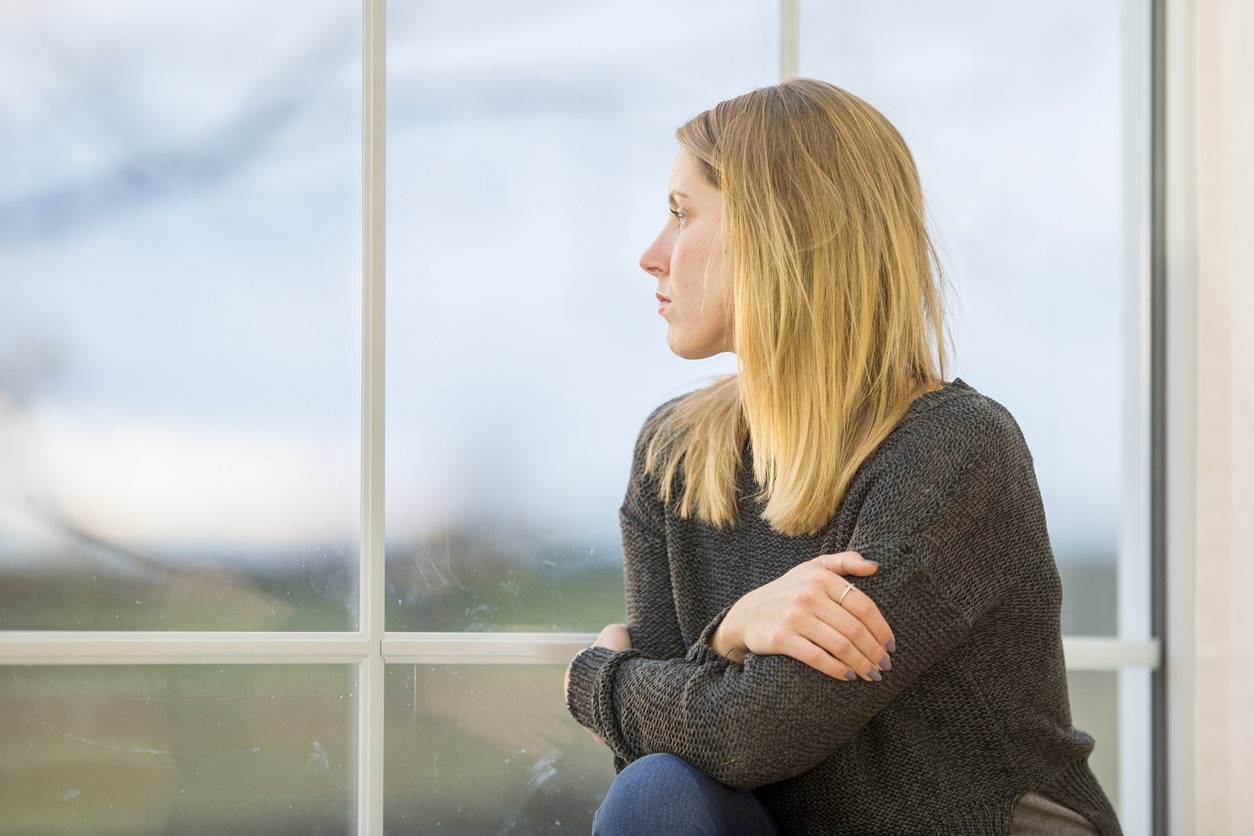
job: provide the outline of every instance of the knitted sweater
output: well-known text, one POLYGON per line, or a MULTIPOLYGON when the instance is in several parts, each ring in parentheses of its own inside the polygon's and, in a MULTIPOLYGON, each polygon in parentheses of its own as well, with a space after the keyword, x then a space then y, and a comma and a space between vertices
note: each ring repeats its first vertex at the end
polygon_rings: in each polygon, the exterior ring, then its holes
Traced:
POLYGON ((589 646, 570 662, 567 706, 575 720, 599 734, 613 751, 615 772, 650 752, 674 752, 730 788, 753 792, 788 834, 1008 834, 1017 798, 1035 789, 1087 818, 1105 836, 1122 834, 1115 812, 1086 761, 1095 739, 1072 726, 1060 629, 1061 589, 1031 455, 1015 418, 1000 404, 957 378, 917 397, 888 437, 861 466, 834 516, 815 536, 786 536, 769 527, 753 499, 752 448, 746 443, 740 468, 740 525, 724 532, 694 518, 682 519, 656 499, 657 477, 644 475, 643 452, 656 418, 682 394, 653 410, 640 430, 620 519, 624 548, 628 629, 633 646, 621 651, 589 646), (742 664, 718 654, 709 643, 721 620, 741 596, 820 554, 849 550, 880 563, 878 571, 855 582, 878 606, 894 633, 896 650, 881 682, 837 680, 787 655, 746 653, 742 664))

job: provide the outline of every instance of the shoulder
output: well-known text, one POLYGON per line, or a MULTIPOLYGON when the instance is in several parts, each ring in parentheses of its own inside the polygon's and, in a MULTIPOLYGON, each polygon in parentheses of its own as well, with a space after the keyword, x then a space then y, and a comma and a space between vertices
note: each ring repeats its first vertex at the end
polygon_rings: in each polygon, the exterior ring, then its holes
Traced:
POLYGON ((853 540, 860 544, 889 536, 914 537, 917 532, 932 542, 961 533, 973 550, 992 536, 1002 537, 1005 532, 1031 530, 1033 541, 1044 528, 1042 506, 1032 460, 1016 419, 1000 401, 970 389, 916 409, 912 407, 906 419, 898 424, 859 472, 851 512, 856 518, 853 540))
MULTIPOLYGON (((629 503, 634 496, 637 504, 654 504, 657 486, 657 479, 646 472, 647 451, 661 423, 683 399, 691 396, 694 392, 688 392, 670 398, 651 409, 640 426, 635 440, 630 471, 628 493, 629 503)), ((643 514, 643 508, 637 508, 638 513, 643 514)))
POLYGON ((638 457, 656 432, 661 421, 668 415, 685 399, 693 395, 698 390, 694 390, 670 398, 653 408, 644 419, 638 432, 635 444, 636 456, 638 457))
POLYGON ((915 400, 897 430, 909 428, 911 432, 955 439, 966 437, 976 440, 985 439, 995 442, 1022 441, 1023 436, 1017 421, 1011 412, 1002 402, 957 378, 942 389, 928 392, 915 400))
POLYGON ((653 408, 646 417, 641 430, 650 429, 657 425, 658 421, 668 414, 685 399, 690 397, 700 390, 693 390, 670 398, 653 408))
POLYGON ((916 470, 920 468, 957 474, 979 463, 993 466, 993 470, 1005 473, 1032 467, 1032 457, 1019 423, 1012 412, 1000 401, 958 380, 956 385, 952 382, 944 389, 922 395, 881 445, 884 467, 895 470, 916 470))

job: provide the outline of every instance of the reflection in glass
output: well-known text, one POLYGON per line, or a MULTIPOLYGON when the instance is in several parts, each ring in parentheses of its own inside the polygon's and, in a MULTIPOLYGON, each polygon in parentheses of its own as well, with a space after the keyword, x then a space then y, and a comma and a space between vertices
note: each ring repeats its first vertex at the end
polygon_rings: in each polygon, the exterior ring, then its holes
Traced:
POLYGON ((150 1, 18 0, 0 14, 0 76, 21 81, 0 87, 0 156, 11 163, 0 181, 0 629, 355 629, 359 486, 359 387, 360 3, 350 0, 268 3, 262 19, 255 4, 235 0, 198 6, 150 1))
POLYGON ((589 834, 592 819, 614 777, 611 752, 570 717, 562 696, 564 667, 533 665, 388 665, 386 674, 385 827, 392 834, 454 833, 589 834))
POLYGON ((346 665, 18 667, 0 669, 0 834, 84 834, 269 834, 350 833, 353 827, 355 668, 346 665))

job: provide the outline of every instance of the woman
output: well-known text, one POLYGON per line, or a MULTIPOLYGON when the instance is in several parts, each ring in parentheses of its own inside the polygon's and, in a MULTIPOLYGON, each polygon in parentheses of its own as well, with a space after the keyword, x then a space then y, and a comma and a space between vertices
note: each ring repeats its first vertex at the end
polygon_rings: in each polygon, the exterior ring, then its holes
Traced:
POLYGON ((1004 407, 958 378, 946 382, 939 263, 927 233, 917 171, 902 137, 878 111, 846 90, 802 77, 726 100, 682 126, 669 186, 672 217, 640 261, 655 281, 672 351, 690 360, 732 350, 739 372, 660 405, 643 422, 620 515, 624 543, 628 625, 610 625, 567 668, 566 701, 573 716, 613 751, 617 775, 596 816, 594 833, 1121 834, 1116 814, 1086 762, 1095 741, 1071 724, 1060 629, 1061 588, 1030 453, 1016 421, 1004 407))

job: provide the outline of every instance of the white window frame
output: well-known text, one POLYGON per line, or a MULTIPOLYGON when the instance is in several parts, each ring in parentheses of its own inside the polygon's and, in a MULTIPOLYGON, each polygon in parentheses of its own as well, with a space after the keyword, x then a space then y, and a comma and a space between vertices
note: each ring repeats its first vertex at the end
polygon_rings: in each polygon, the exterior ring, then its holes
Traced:
MULTIPOLYGON (((359 554, 359 630, 348 632, 114 631, 6 631, 0 635, 0 665, 355 664, 358 677, 355 819, 357 834, 379 834, 383 832, 384 712, 384 672, 386 664, 523 664, 564 665, 597 634, 561 632, 500 633, 386 632, 384 628, 384 418, 386 163, 386 0, 363 0, 363 158, 361 240, 361 536, 359 554)), ((1149 125, 1151 90, 1128 87, 1138 91, 1124 100, 1125 263, 1123 413, 1123 490, 1118 559, 1118 637, 1063 637, 1068 671, 1105 671, 1119 674, 1121 820, 1127 833, 1149 832, 1151 817, 1151 750, 1158 728, 1151 733, 1150 675, 1161 670, 1160 638, 1151 632, 1151 585, 1150 474, 1152 338, 1152 214, 1149 125)), ((1151 43, 1151 13, 1146 0, 1123 0, 1124 79, 1139 85, 1151 60, 1157 74, 1161 56, 1151 43)), ((798 76, 801 19, 798 0, 780 0, 780 78, 798 76)), ((1150 0, 1157 21, 1161 0, 1150 0)))

